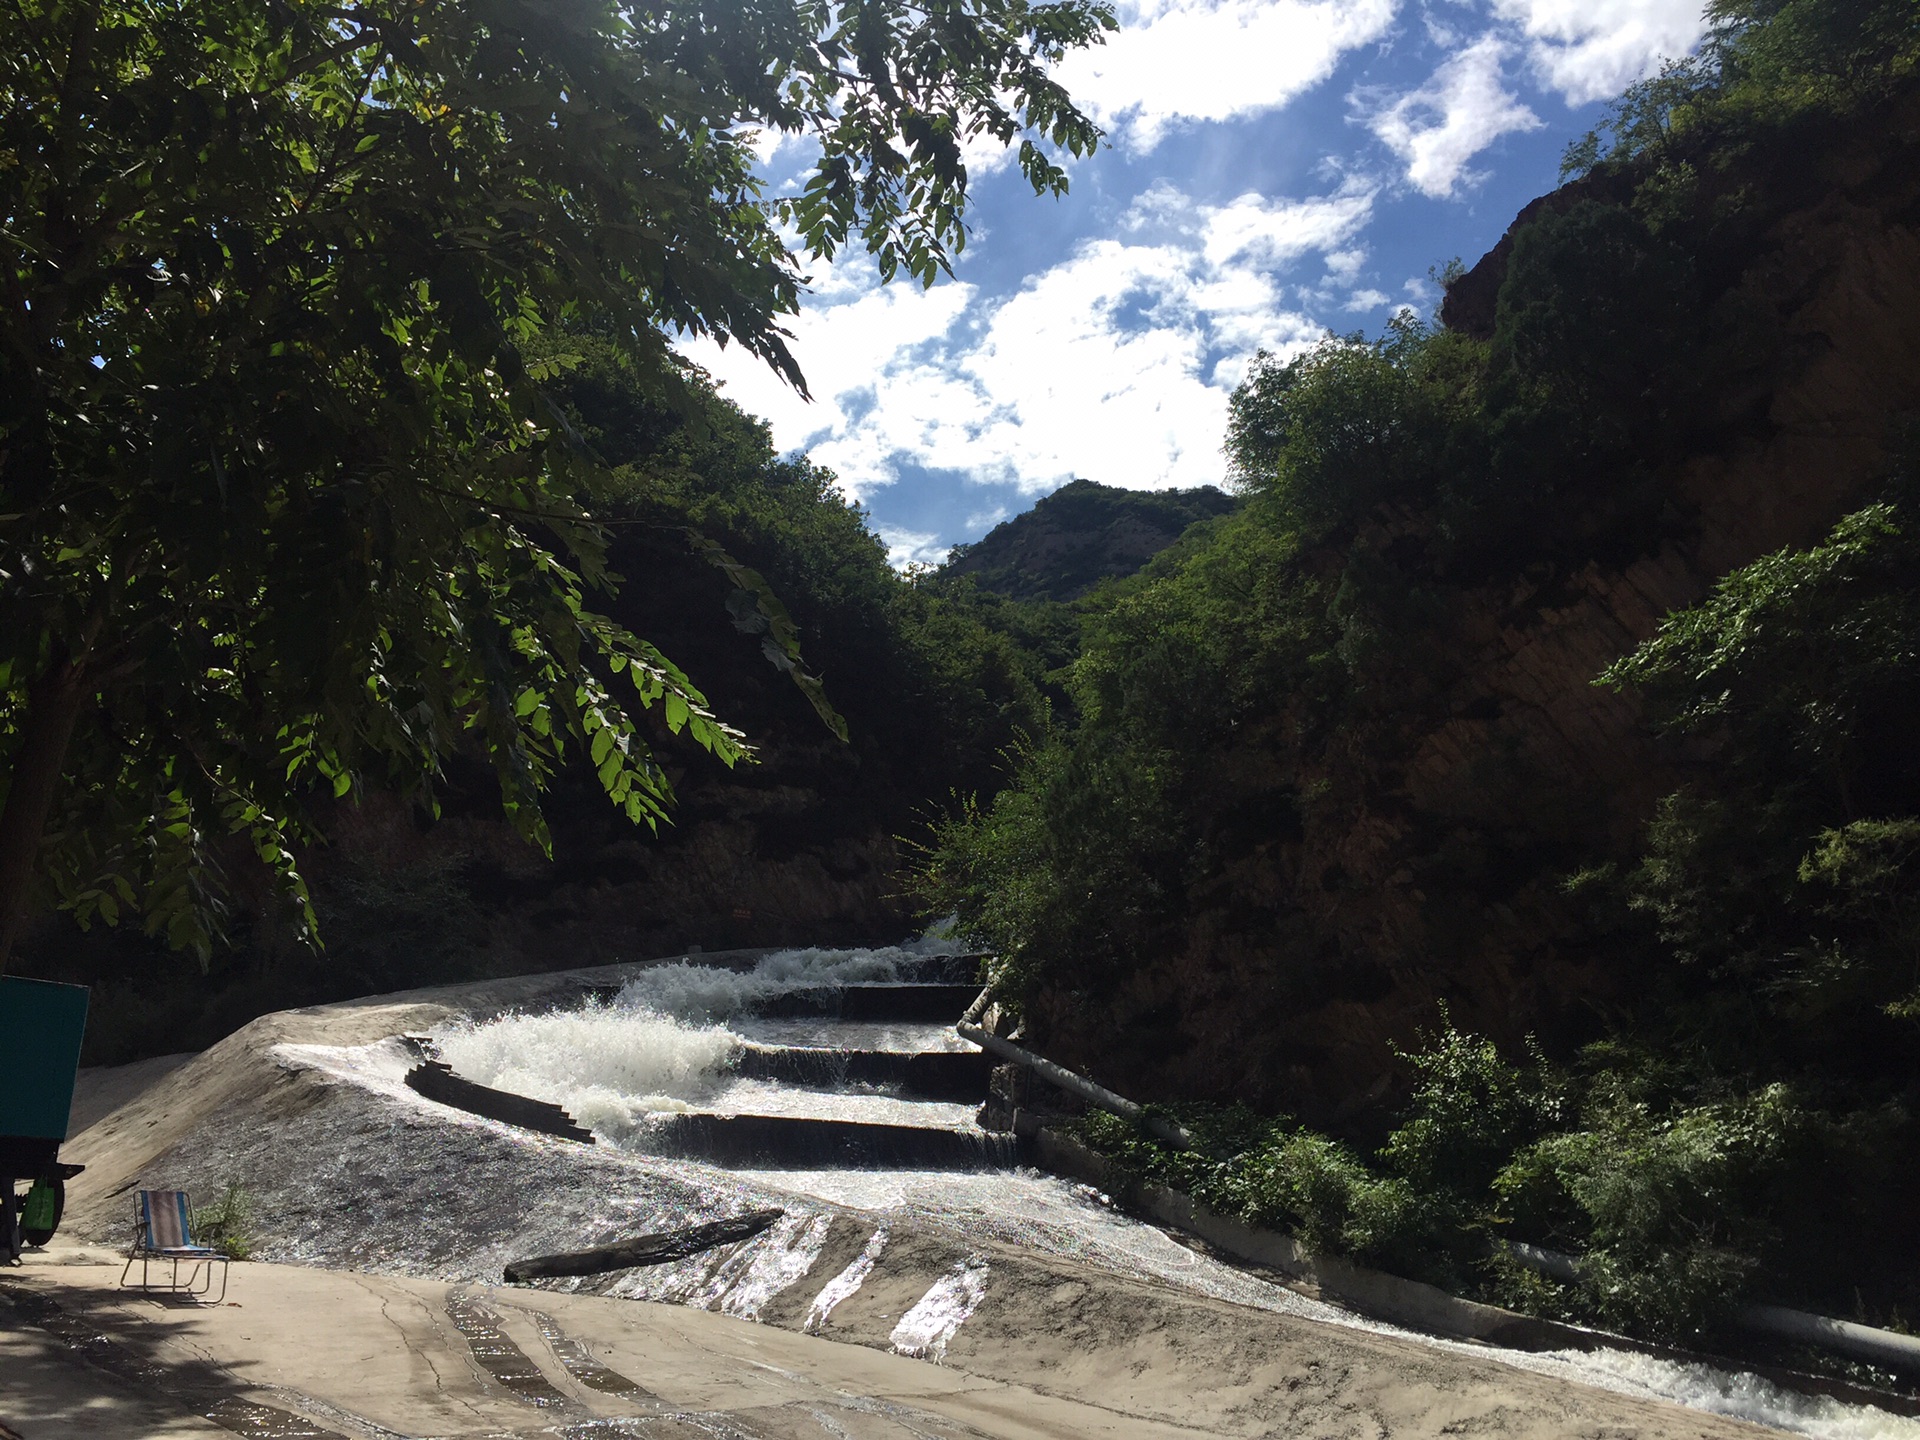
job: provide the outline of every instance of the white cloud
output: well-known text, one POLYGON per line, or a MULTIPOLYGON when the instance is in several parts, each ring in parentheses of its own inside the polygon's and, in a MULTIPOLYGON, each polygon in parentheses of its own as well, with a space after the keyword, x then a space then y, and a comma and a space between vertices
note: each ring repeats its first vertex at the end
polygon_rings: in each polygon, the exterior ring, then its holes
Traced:
POLYGON ((1344 53, 1383 38, 1394 20, 1399 0, 1124 0, 1118 7, 1122 28, 1103 45, 1069 55, 1057 71, 1068 92, 1134 151, 1150 151, 1169 128, 1182 122, 1227 120, 1274 110, 1328 77, 1344 53))
POLYGON ((965 522, 965 528, 972 532, 984 532, 996 526, 1009 517, 1010 512, 1007 506, 999 505, 987 510, 973 513, 968 516, 965 522))
POLYGON ((1348 296, 1343 308, 1350 312, 1358 312, 1376 309, 1389 303, 1392 297, 1385 293, 1376 289, 1364 289, 1355 291, 1348 296))
POLYGON ((1350 284, 1356 280, 1368 256, 1368 250, 1360 245, 1350 249, 1330 252, 1324 257, 1329 278, 1337 282, 1350 284))
POLYGON ((888 552, 888 562, 896 570, 904 569, 911 564, 941 564, 946 558, 949 546, 941 542, 937 534, 912 531, 895 527, 880 526, 877 531, 888 552))
POLYGON ((1479 178, 1465 169, 1471 158, 1506 133, 1538 129, 1543 122, 1505 86, 1502 69, 1512 47, 1501 37, 1490 32, 1440 65, 1425 84, 1375 111, 1366 122, 1376 135, 1407 162, 1407 180, 1424 194, 1438 198, 1448 196, 1462 183, 1472 184, 1479 178))
MULTIPOLYGON (((987 301, 967 284, 948 283, 926 292, 835 274, 795 324, 794 348, 818 399, 810 406, 785 393, 750 358, 697 345, 688 351, 726 380, 734 399, 771 420, 781 447, 805 447, 857 497, 894 480, 903 464, 950 471, 1039 493, 1078 475, 1136 489, 1218 482, 1228 393, 1254 349, 1300 349, 1322 334, 1321 323, 1285 303, 1279 272, 1304 259, 1349 255, 1371 213, 1373 190, 1354 183, 1336 194, 1293 201, 1245 195, 1223 205, 1203 205, 1165 184, 1142 195, 1111 237, 1093 240, 1006 296, 987 301)), ((888 543, 911 558, 917 540, 903 532, 888 543)))
POLYGON ((1706 33, 1702 5, 1691 0, 1493 0, 1494 15, 1519 27, 1528 42, 1529 59, 1544 84, 1561 92, 1570 104, 1578 105, 1611 97, 1627 86, 1653 72, 1661 59, 1687 54, 1706 33))

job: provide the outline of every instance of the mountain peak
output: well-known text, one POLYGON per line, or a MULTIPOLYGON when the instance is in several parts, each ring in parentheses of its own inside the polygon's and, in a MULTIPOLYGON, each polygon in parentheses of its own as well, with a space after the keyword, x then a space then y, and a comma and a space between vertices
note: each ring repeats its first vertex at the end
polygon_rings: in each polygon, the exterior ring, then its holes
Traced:
POLYGON ((976 544, 955 546, 942 570, 947 574, 972 576, 980 588, 1023 600, 1072 600, 1090 591, 1103 579, 1133 574, 1193 524, 1232 511, 1239 502, 1215 487, 1138 492, 1077 478, 1038 502, 1032 510, 998 525, 976 544))

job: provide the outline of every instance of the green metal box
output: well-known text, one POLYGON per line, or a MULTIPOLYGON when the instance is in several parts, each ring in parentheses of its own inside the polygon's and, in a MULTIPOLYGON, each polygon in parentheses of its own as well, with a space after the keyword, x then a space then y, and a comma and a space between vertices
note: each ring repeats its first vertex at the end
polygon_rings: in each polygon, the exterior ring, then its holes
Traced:
POLYGON ((0 1137, 58 1142, 66 1138, 88 1004, 88 988, 0 975, 0 1137))

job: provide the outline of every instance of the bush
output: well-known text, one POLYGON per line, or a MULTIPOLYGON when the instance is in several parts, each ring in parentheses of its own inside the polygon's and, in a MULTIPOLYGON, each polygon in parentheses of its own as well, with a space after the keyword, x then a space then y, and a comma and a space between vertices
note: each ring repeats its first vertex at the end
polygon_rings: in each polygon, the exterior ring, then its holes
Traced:
POLYGON ((254 1196, 238 1182, 229 1180, 219 1199, 209 1205, 193 1209, 190 1218, 191 1229, 196 1243, 209 1247, 234 1260, 247 1260, 252 1253, 253 1243, 250 1226, 254 1196))
POLYGON ((1449 1022, 1419 1052, 1398 1052, 1415 1073, 1416 1081, 1406 1117, 1381 1150, 1381 1161, 1424 1193, 1447 1193, 1460 1199, 1463 1221, 1485 1202, 1491 1182, 1519 1146, 1535 1138, 1558 1118, 1561 1108, 1544 1063, 1535 1051, 1530 1073, 1504 1060, 1492 1041, 1462 1032, 1449 1022))

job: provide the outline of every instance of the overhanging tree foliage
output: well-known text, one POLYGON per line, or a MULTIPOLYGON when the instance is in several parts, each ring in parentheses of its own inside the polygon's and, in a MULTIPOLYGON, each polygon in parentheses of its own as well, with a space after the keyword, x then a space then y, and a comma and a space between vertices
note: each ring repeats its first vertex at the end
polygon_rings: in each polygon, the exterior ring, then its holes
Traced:
POLYGON ((803 385, 779 327, 804 285, 776 227, 787 222, 817 258, 857 238, 882 267, 930 281, 962 241, 968 141, 1015 142, 1037 192, 1066 186, 1047 149, 1085 154, 1098 133, 1046 74, 1048 63, 1113 24, 1100 0, 735 0, 619 6, 600 0, 16 0, 0 27, 0 772, 0 967, 40 884, 87 919, 139 908, 150 931, 204 951, 218 930, 222 836, 243 836, 306 913, 296 855, 306 800, 368 781, 429 794, 442 756, 477 735, 493 762, 510 816, 541 842, 540 788, 570 751, 587 753, 612 799, 637 821, 658 822, 671 796, 647 737, 682 731, 731 764, 746 748, 667 658, 587 605, 604 574, 593 466, 542 389, 569 357, 533 340, 570 329, 610 336, 643 384, 670 401, 678 391, 675 333, 739 343, 803 385), (799 193, 769 200, 752 173, 755 128, 807 135, 819 159, 799 193))

